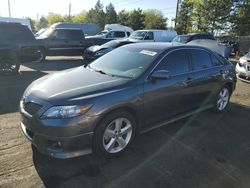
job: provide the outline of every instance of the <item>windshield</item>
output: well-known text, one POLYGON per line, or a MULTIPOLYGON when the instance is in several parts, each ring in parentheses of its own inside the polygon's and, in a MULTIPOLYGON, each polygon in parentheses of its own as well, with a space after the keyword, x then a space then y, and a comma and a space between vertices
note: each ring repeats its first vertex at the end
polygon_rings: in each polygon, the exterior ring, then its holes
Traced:
POLYGON ((48 38, 46 37, 50 36, 53 31, 53 29, 49 28, 47 29, 38 36, 42 38, 48 38))
POLYGON ((189 36, 187 35, 178 35, 180 36, 176 36, 173 40, 172 42, 186 43, 188 42, 189 38, 189 36))
POLYGON ((93 70, 114 76, 130 78, 135 78, 142 74, 148 67, 152 62, 156 56, 157 52, 135 48, 129 47, 123 47, 112 51, 109 53, 101 57, 89 65, 89 68, 93 69, 93 70))
POLYGON ((104 48, 113 48, 117 47, 118 43, 119 44, 116 40, 111 40, 113 41, 110 41, 102 45, 100 45, 104 48))
POLYGON ((132 33, 129 38, 131 39, 142 40, 143 40, 147 33, 148 32, 142 31, 136 31, 132 33))

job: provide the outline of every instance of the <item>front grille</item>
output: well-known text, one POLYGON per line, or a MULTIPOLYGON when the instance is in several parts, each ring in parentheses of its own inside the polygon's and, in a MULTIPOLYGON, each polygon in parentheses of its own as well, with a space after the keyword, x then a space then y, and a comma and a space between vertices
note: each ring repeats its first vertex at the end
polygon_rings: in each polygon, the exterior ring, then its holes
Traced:
POLYGON ((23 107, 25 111, 31 115, 33 115, 37 113, 42 107, 43 106, 35 103, 29 102, 28 103, 24 103, 23 107))

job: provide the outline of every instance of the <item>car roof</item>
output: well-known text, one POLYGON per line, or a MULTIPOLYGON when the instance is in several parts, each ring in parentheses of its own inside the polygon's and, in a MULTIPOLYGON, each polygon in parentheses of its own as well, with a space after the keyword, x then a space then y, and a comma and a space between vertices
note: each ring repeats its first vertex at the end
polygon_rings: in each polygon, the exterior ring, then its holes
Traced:
POLYGON ((191 45, 175 43, 167 42, 147 42, 143 43, 145 42, 141 43, 135 43, 129 44, 123 47, 126 48, 135 48, 148 50, 152 50, 157 52, 160 53, 167 50, 184 48, 188 49, 192 48, 193 49, 202 49, 206 50, 210 52, 213 52, 210 49, 202 46, 191 45))
POLYGON ((0 22, 0 26, 1 25, 13 26, 11 25, 15 26, 22 26, 22 24, 21 23, 11 22, 0 22))
POLYGON ((78 30, 82 31, 81 30, 80 28, 52 28, 55 30, 75 30, 80 31, 78 30))

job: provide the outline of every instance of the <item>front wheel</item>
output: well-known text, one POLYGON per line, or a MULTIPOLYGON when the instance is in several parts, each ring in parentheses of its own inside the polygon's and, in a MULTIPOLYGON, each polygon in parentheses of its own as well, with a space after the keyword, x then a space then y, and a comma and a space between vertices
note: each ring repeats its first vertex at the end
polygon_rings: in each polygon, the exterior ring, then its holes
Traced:
POLYGON ((227 86, 223 86, 217 95, 217 97, 216 102, 214 107, 214 111, 218 112, 222 112, 225 111, 228 106, 231 93, 231 91, 229 87, 227 86))
POLYGON ((119 154, 125 150, 130 143, 133 138, 135 134, 135 121, 132 115, 129 113, 125 111, 119 111, 112 113, 105 117, 101 122, 96 129, 94 136, 93 145, 93 149, 96 154, 103 156, 115 156, 119 154))

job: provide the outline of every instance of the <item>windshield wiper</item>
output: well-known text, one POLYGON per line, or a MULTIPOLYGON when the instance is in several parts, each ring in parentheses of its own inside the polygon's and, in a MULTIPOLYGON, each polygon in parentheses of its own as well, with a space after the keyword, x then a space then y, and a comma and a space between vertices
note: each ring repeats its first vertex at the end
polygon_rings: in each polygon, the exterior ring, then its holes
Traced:
POLYGON ((115 75, 109 74, 107 73, 102 70, 95 69, 93 68, 88 64, 89 65, 84 66, 96 72, 98 72, 102 74, 112 76, 112 77, 115 75))

